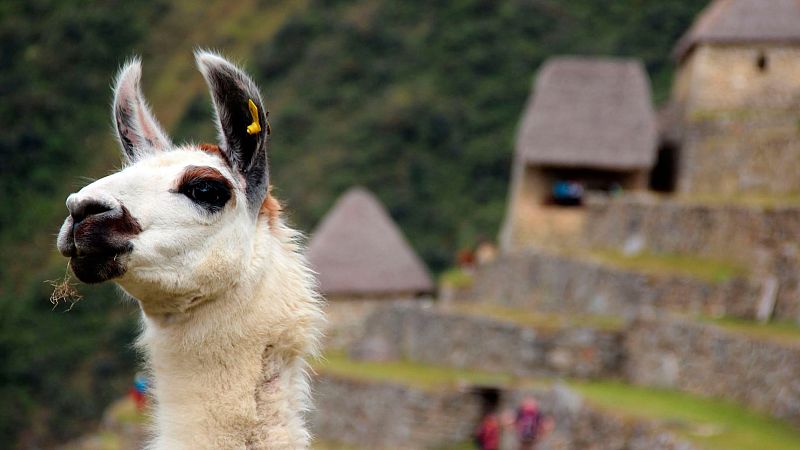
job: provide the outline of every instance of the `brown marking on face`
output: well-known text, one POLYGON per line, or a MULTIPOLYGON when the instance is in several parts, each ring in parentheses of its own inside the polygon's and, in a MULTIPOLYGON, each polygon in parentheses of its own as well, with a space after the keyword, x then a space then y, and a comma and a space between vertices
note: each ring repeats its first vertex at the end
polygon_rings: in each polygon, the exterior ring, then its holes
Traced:
MULTIPOLYGON (((181 186, 193 180, 202 179, 215 180, 225 185, 229 190, 233 191, 233 186, 229 180, 218 170, 212 167, 204 166, 195 166, 191 165, 186 167, 184 172, 178 180, 175 190, 180 190, 181 186)), ((231 197, 235 200, 235 196, 231 197)))
POLYGON ((282 207, 279 201, 271 194, 272 190, 272 186, 270 186, 260 209, 259 214, 267 217, 270 228, 273 228, 276 224, 281 215, 282 207))
POLYGON ((233 168, 231 162, 226 154, 222 150, 218 145, 206 143, 203 143, 198 146, 200 150, 209 154, 215 155, 221 158, 229 168, 233 168))

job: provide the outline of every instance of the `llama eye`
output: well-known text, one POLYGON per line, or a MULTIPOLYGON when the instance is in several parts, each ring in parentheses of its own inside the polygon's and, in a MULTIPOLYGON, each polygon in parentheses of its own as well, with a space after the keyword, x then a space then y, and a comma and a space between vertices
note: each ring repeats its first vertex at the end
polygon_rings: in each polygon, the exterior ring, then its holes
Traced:
POLYGON ((180 192, 199 205, 213 213, 222 209, 231 196, 229 189, 222 183, 215 180, 201 179, 197 179, 189 182, 181 187, 180 192))

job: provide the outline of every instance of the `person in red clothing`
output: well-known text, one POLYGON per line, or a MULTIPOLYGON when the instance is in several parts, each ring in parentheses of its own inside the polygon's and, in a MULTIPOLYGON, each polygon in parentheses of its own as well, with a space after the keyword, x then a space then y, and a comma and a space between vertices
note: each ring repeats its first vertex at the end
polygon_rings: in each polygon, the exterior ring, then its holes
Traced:
POLYGON ((519 450, 534 450, 538 441, 551 431, 553 424, 552 419, 544 417, 539 408, 538 402, 532 397, 526 397, 518 408, 515 423, 519 440, 519 450))
POLYGON ((484 416, 477 429, 475 435, 475 442, 480 450, 499 450, 502 432, 501 425, 499 418, 495 412, 490 412, 484 416))
POLYGON ((130 395, 133 399, 135 403, 137 411, 141 412, 146 408, 147 398, 146 396, 148 387, 148 381, 145 375, 140 372, 135 375, 133 386, 130 388, 130 395))

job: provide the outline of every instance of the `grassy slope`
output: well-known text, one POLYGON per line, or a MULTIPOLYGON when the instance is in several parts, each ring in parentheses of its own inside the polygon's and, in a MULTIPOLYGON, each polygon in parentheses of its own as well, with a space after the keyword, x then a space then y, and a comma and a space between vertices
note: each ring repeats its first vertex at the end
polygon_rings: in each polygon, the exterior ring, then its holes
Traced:
POLYGON ((623 269, 632 270, 659 275, 682 275, 697 278, 709 282, 723 282, 738 276, 746 275, 746 269, 741 265, 732 262, 688 255, 666 254, 659 254, 643 252, 635 255, 626 255, 618 250, 593 250, 588 256, 594 259, 623 269))
POLYGON ((202 121, 204 138, 211 139, 215 136, 211 115, 211 106, 206 86, 195 66, 192 51, 197 48, 207 48, 219 50, 233 60, 247 62, 256 45, 268 40, 278 31, 289 16, 302 13, 307 4, 307 0, 283 0, 273 1, 245 0, 233 2, 220 1, 199 3, 187 0, 173 2, 171 12, 153 29, 147 42, 141 51, 145 59, 144 84, 151 87, 146 90, 146 95, 153 105, 159 119, 168 130, 174 131, 179 121, 186 113, 192 100, 197 97, 204 97, 208 108, 202 121))
POLYGON ((695 442, 702 448, 708 450, 757 450, 761 449, 780 450, 800 449, 800 431, 786 424, 758 413, 753 412, 727 401, 701 398, 678 392, 630 386, 614 382, 581 382, 570 384, 597 406, 625 415, 653 419, 671 424, 681 434, 695 442))
POLYGON ((741 334, 745 334, 753 338, 789 345, 800 346, 800 326, 792 322, 780 322, 759 323, 754 321, 725 317, 726 318, 702 319, 719 326, 726 330, 741 334))
POLYGON ((563 314, 538 312, 527 309, 506 307, 498 305, 475 303, 456 304, 449 308, 455 311, 483 317, 488 317, 545 330, 568 328, 590 328, 608 331, 622 330, 625 318, 614 316, 579 314, 563 314))

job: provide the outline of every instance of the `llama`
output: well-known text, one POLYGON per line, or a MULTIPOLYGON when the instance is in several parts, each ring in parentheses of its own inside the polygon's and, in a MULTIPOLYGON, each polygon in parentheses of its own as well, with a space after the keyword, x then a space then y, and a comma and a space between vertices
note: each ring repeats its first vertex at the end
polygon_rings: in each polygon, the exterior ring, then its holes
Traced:
POLYGON ((308 448, 309 436, 302 416, 309 400, 305 358, 315 351, 323 315, 312 272, 307 268, 298 243, 298 234, 283 223, 278 202, 270 195, 267 152, 270 135, 268 115, 256 85, 241 69, 213 52, 197 51, 194 58, 211 91, 220 144, 174 145, 153 116, 140 89, 141 64, 137 58, 122 67, 114 87, 113 117, 125 164, 122 170, 92 183, 66 198, 69 212, 56 242, 78 279, 89 284, 112 280, 140 304, 143 330, 137 342, 152 376, 154 400, 152 449, 261 449, 308 448))

